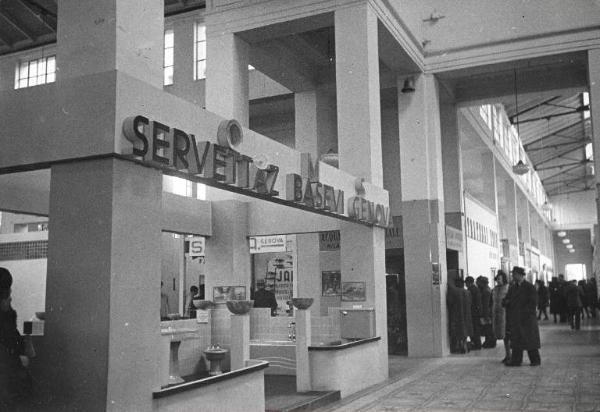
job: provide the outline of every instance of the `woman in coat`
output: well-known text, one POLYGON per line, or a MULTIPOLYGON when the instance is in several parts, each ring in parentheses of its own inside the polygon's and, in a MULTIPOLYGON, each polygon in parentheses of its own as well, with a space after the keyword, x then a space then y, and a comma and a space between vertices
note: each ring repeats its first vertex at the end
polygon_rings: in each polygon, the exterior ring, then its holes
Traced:
POLYGON ((492 291, 492 314, 493 328, 496 339, 502 339, 504 343, 505 356, 502 362, 505 363, 510 360, 510 342, 505 334, 506 322, 506 316, 505 309, 502 303, 508 292, 508 279, 506 273, 499 269, 495 278, 496 285, 492 291))
POLYGON ((540 338, 536 315, 537 299, 537 293, 535 288, 532 284, 525 280, 525 270, 521 267, 515 266, 512 272, 513 274, 514 284, 510 287, 505 300, 507 313, 507 321, 510 326, 511 338, 511 347, 512 353, 510 362, 506 363, 507 366, 520 366, 522 362, 523 351, 527 350, 531 366, 537 366, 541 363, 539 351, 540 346, 540 338))

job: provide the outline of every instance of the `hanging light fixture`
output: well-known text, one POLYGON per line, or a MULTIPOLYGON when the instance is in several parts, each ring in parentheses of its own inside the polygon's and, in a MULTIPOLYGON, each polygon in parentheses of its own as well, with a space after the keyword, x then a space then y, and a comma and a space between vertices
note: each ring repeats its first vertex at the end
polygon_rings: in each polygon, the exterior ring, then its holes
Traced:
POLYGON ((575 249, 569 249, 569 253, 574 253, 575 251, 575 249))
POLYGON ((517 174, 518 175, 523 175, 529 172, 529 166, 526 164, 521 160, 519 160, 518 163, 513 166, 513 173, 517 174))
POLYGON ((543 203, 542 208, 544 211, 548 211, 552 209, 551 205, 547 200, 543 203))
MULTIPOLYGON (((514 83, 515 105, 515 121, 517 128, 517 134, 520 140, 519 122, 518 119, 519 112, 518 103, 517 76, 516 67, 514 70, 514 83)), ((529 172, 529 166, 523 162, 520 158, 519 160, 512 168, 514 173, 518 175, 523 175, 529 172)))
POLYGON ((405 79, 403 87, 401 90, 402 93, 411 93, 415 92, 415 82, 413 77, 409 77, 405 79))
POLYGON ((568 249, 573 249, 573 245, 571 244, 567 244, 566 247, 568 249))
POLYGON ((566 238, 562 240, 562 243, 565 244, 569 244, 570 242, 571 241, 567 238, 566 238))
POLYGON ((567 231, 559 231, 557 234, 558 237, 565 237, 567 233, 565 232, 567 231))

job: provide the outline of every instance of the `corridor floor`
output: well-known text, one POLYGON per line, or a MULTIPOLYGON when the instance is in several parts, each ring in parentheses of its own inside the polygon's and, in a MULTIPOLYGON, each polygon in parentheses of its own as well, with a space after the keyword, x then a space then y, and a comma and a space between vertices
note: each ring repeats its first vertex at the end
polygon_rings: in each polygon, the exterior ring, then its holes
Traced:
POLYGON ((417 359, 402 357, 390 357, 390 379, 384 383, 327 406, 321 412, 430 411, 565 411, 600 411, 600 321, 585 319, 580 331, 572 331, 567 324, 555 324, 551 321, 540 321, 542 366, 530 367, 526 352, 522 367, 506 367, 500 362, 504 352, 501 341, 496 348, 473 351, 465 355, 452 355, 442 358, 417 359))

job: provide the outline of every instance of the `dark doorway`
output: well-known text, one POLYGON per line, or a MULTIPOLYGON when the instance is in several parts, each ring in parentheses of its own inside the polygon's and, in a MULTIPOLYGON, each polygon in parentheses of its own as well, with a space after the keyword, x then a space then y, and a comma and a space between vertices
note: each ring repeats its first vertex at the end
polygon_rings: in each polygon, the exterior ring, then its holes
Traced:
POLYGON ((388 350, 389 354, 404 355, 408 355, 407 334, 406 303, 406 296, 403 249, 388 249, 386 252, 386 273, 387 309, 388 339, 388 350))

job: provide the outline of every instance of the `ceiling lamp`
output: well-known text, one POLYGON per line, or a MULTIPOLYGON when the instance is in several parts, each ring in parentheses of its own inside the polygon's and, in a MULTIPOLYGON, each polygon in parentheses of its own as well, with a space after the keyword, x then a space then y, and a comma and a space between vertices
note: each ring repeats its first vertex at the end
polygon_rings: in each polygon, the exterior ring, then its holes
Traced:
POLYGON ((569 244, 570 242, 571 241, 567 238, 566 238, 562 240, 562 243, 565 244, 569 244))
POLYGON ((546 200, 543 204, 542 206, 542 210, 547 211, 551 210, 552 208, 550 203, 546 200))
POLYGON ((525 164, 522 160, 519 160, 517 164, 512 167, 514 173, 518 175, 523 175, 529 172, 529 166, 525 164))
POLYGON ((574 253, 575 251, 575 249, 569 249, 569 253, 574 253))
POLYGON ((565 232, 567 231, 559 231, 557 234, 558 237, 565 237, 567 233, 565 232))
POLYGON ((566 247, 568 249, 573 249, 573 245, 571 244, 567 244, 566 247))

